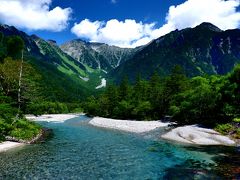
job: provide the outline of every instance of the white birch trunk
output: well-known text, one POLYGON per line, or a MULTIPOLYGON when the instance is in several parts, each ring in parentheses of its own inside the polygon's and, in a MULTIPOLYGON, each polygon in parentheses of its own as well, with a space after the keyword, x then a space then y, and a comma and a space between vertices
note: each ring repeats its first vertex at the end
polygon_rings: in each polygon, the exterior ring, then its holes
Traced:
MULTIPOLYGON (((17 119, 18 119, 20 114, 21 108, 21 89, 22 81, 23 67, 23 51, 25 50, 22 50, 21 64, 20 65, 19 79, 18 94, 18 112, 16 118, 17 119)), ((12 122, 15 123, 15 122, 16 121, 12 122)))

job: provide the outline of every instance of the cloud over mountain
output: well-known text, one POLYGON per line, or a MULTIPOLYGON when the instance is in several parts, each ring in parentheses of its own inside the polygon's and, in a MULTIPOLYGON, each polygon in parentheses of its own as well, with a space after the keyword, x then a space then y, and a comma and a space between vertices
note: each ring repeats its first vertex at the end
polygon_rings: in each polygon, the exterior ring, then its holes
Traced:
POLYGON ((229 1, 221 0, 189 0, 184 3, 180 5, 176 6, 170 6, 168 14, 166 18, 168 26, 172 26, 172 28, 176 28, 181 29, 188 27, 193 27, 203 22, 209 22, 215 25, 224 30, 229 29, 236 28, 239 26, 240 20, 240 13, 235 9, 240 6, 240 1, 238 0, 227 0, 229 1))
POLYGON ((122 47, 129 47, 134 44, 141 39, 143 42, 146 37, 149 41, 148 37, 152 35, 151 34, 154 24, 144 24, 141 22, 138 23, 134 20, 126 19, 128 20, 123 21, 119 21, 115 19, 110 20, 106 22, 102 22, 98 21, 92 22, 90 20, 86 19, 77 24, 75 23, 74 27, 72 28, 72 32, 78 36, 78 37, 83 38, 89 39, 90 41, 97 42, 101 42, 122 47))
POLYGON ((194 27, 199 24, 203 22, 209 22, 215 25, 224 30, 234 28, 238 28, 240 23, 240 14, 237 10, 240 4, 240 0, 227 0, 229 1, 221 0, 189 0, 179 5, 170 7, 168 12, 166 16, 166 22, 163 26, 159 27, 156 26, 156 23, 147 23, 137 22, 131 19, 127 19, 124 21, 120 21, 116 19, 112 19, 106 22, 102 21, 91 21, 87 19, 83 20, 79 23, 75 23, 75 24, 71 31, 79 37, 87 39, 93 42, 101 42, 122 47, 134 47, 146 44, 152 40, 168 33, 176 29, 183 29, 189 27, 194 27))
POLYGON ((53 9, 49 9, 52 2, 52 0, 0 0, 0 22, 15 26, 21 28, 25 28, 31 30, 43 30, 56 31, 56 32, 64 30, 67 27, 70 16, 72 11, 71 8, 66 8, 64 9, 60 7, 54 7, 53 9))

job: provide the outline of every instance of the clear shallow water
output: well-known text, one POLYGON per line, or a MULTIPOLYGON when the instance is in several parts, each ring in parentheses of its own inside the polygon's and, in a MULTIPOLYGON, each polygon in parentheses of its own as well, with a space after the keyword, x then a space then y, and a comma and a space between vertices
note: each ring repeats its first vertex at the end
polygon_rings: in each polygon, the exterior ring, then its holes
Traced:
MULTIPOLYGON (((96 179, 190 179, 197 179, 218 178, 231 177, 232 173, 232 168, 236 168, 239 164, 238 159, 234 158, 236 162, 232 162, 229 158, 233 154, 239 155, 237 150, 233 148, 213 147, 187 147, 161 140, 157 140, 158 132, 155 132, 143 135, 138 135, 92 127, 87 123, 88 119, 84 116, 79 117, 63 123, 41 123, 45 126, 54 130, 54 137, 45 143, 26 146, 15 150, 0 154, 0 179, 96 179), (230 162, 226 170, 221 167, 225 167, 226 157, 230 162), (229 156, 222 156, 225 154, 231 155, 229 156)), ((233 176, 238 178, 237 173, 233 176)))

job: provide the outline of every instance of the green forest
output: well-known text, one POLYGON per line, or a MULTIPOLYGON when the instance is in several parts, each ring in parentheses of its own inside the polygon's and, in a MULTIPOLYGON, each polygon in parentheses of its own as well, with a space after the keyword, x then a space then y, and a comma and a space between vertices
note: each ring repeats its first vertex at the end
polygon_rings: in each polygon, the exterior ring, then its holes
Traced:
MULTIPOLYGON (((159 72, 155 72, 148 80, 142 78, 139 74, 134 83, 130 83, 126 75, 119 85, 111 84, 99 95, 93 95, 87 98, 87 94, 80 98, 82 103, 74 101, 57 101, 56 97, 52 97, 53 93, 50 96, 41 73, 30 63, 25 55, 26 48, 22 39, 18 36, 5 36, 0 32, 0 142, 7 137, 12 137, 22 140, 30 140, 41 132, 41 127, 35 123, 27 121, 24 117, 24 114, 32 114, 36 115, 47 114, 53 114, 85 111, 89 116, 98 116, 117 119, 152 120, 169 119, 179 125, 188 124, 199 124, 213 128, 224 134, 233 134, 235 138, 240 138, 240 132, 239 128, 240 118, 240 65, 236 65, 232 71, 226 75, 211 75, 199 76, 190 78, 186 76, 181 66, 176 65, 172 70, 170 75, 166 77, 159 76, 159 72)), ((58 94, 59 98, 64 95, 58 94)), ((62 93, 59 90, 55 93, 62 93)), ((54 92, 54 88, 50 91, 54 92)))
POLYGON ((34 137, 40 133, 42 129, 39 125, 29 121, 23 116, 26 114, 32 114, 36 115, 49 114, 56 114, 74 112, 82 112, 79 102, 85 98, 86 94, 84 93, 85 89, 80 92, 74 91, 79 87, 73 87, 73 82, 70 82, 66 77, 56 70, 52 69, 52 73, 42 73, 33 62, 40 63, 45 63, 33 58, 29 56, 25 43, 20 36, 4 36, 4 34, 0 32, 0 142, 7 137, 12 137, 18 140, 22 140, 31 141, 34 137), (69 96, 67 96, 66 88, 71 92, 69 96), (56 77, 56 81, 54 83, 52 77, 56 77), (81 99, 75 99, 80 96, 81 94, 81 99), (63 83, 65 87, 61 87, 63 83), (74 93, 76 97, 72 97, 74 93), (65 102, 67 98, 69 102, 65 102))
POLYGON ((161 78, 156 71, 149 80, 145 80, 139 75, 133 85, 129 84, 127 77, 123 78, 119 86, 109 85, 103 94, 99 97, 90 97, 83 106, 87 114, 94 116, 98 116, 110 118, 123 119, 148 120, 157 120, 169 118, 179 125, 188 124, 200 124, 206 127, 214 128, 224 134, 232 133, 236 137, 240 138, 240 129, 238 128, 240 120, 240 65, 236 65, 232 72, 224 76, 216 75, 188 78, 183 71, 181 67, 177 65, 172 70, 171 74, 165 78, 161 78))
POLYGON ((38 85, 37 83, 39 79, 38 75, 35 71, 33 67, 23 61, 24 42, 20 37, 16 36, 4 37, 2 33, 0 33, 0 141, 4 140, 7 136, 20 140, 30 140, 39 134, 41 130, 40 126, 32 122, 27 121, 23 116, 23 112, 26 107, 27 103, 30 103, 30 101, 35 101, 38 97, 37 98, 38 85))
POLYGON ((78 88, 76 82, 76 86, 73 86, 74 83, 70 81, 60 72, 52 68, 52 73, 42 73, 36 65, 38 63, 46 64, 46 62, 41 62, 33 57, 29 56, 27 48, 23 39, 19 36, 4 36, 4 34, 0 32, 0 141, 4 140, 7 137, 12 137, 18 140, 23 140, 30 141, 41 132, 42 128, 38 125, 25 119, 24 114, 31 114, 37 115, 46 114, 54 114, 74 112, 78 112, 83 111, 78 103, 86 97, 85 89, 78 88), (67 96, 66 89, 68 89, 71 95, 67 96), (53 78, 57 79, 53 82, 53 78), (64 83, 65 87, 61 87, 64 83), (79 93, 77 89, 81 89, 79 93), (75 97, 81 97, 78 99, 75 97))

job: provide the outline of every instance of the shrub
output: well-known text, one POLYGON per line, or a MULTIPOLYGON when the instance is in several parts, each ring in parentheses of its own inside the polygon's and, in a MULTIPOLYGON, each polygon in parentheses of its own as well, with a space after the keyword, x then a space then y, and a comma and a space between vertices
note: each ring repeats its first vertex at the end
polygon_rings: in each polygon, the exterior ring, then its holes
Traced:
POLYGON ((234 117, 233 122, 238 123, 240 123, 240 118, 235 118, 234 117))
POLYGON ((215 130, 221 133, 222 134, 226 135, 229 134, 229 133, 234 131, 235 129, 235 127, 231 124, 227 123, 229 124, 220 124, 216 126, 215 130))
POLYGON ((68 108, 65 104, 57 102, 41 102, 43 103, 33 104, 29 105, 27 109, 27 113, 36 115, 49 114, 54 114, 67 113, 69 112, 68 108))
POLYGON ((0 119, 0 136, 5 136, 9 131, 13 129, 13 127, 4 120, 2 119, 0 119))
POLYGON ((18 139, 26 140, 30 140, 39 134, 40 130, 41 130, 41 126, 39 125, 24 119, 20 119, 19 121, 18 119, 14 125, 13 129, 9 132, 9 135, 18 139))
POLYGON ((71 109, 71 113, 82 113, 84 111, 83 108, 79 107, 80 108, 76 108, 72 110, 71 109))

